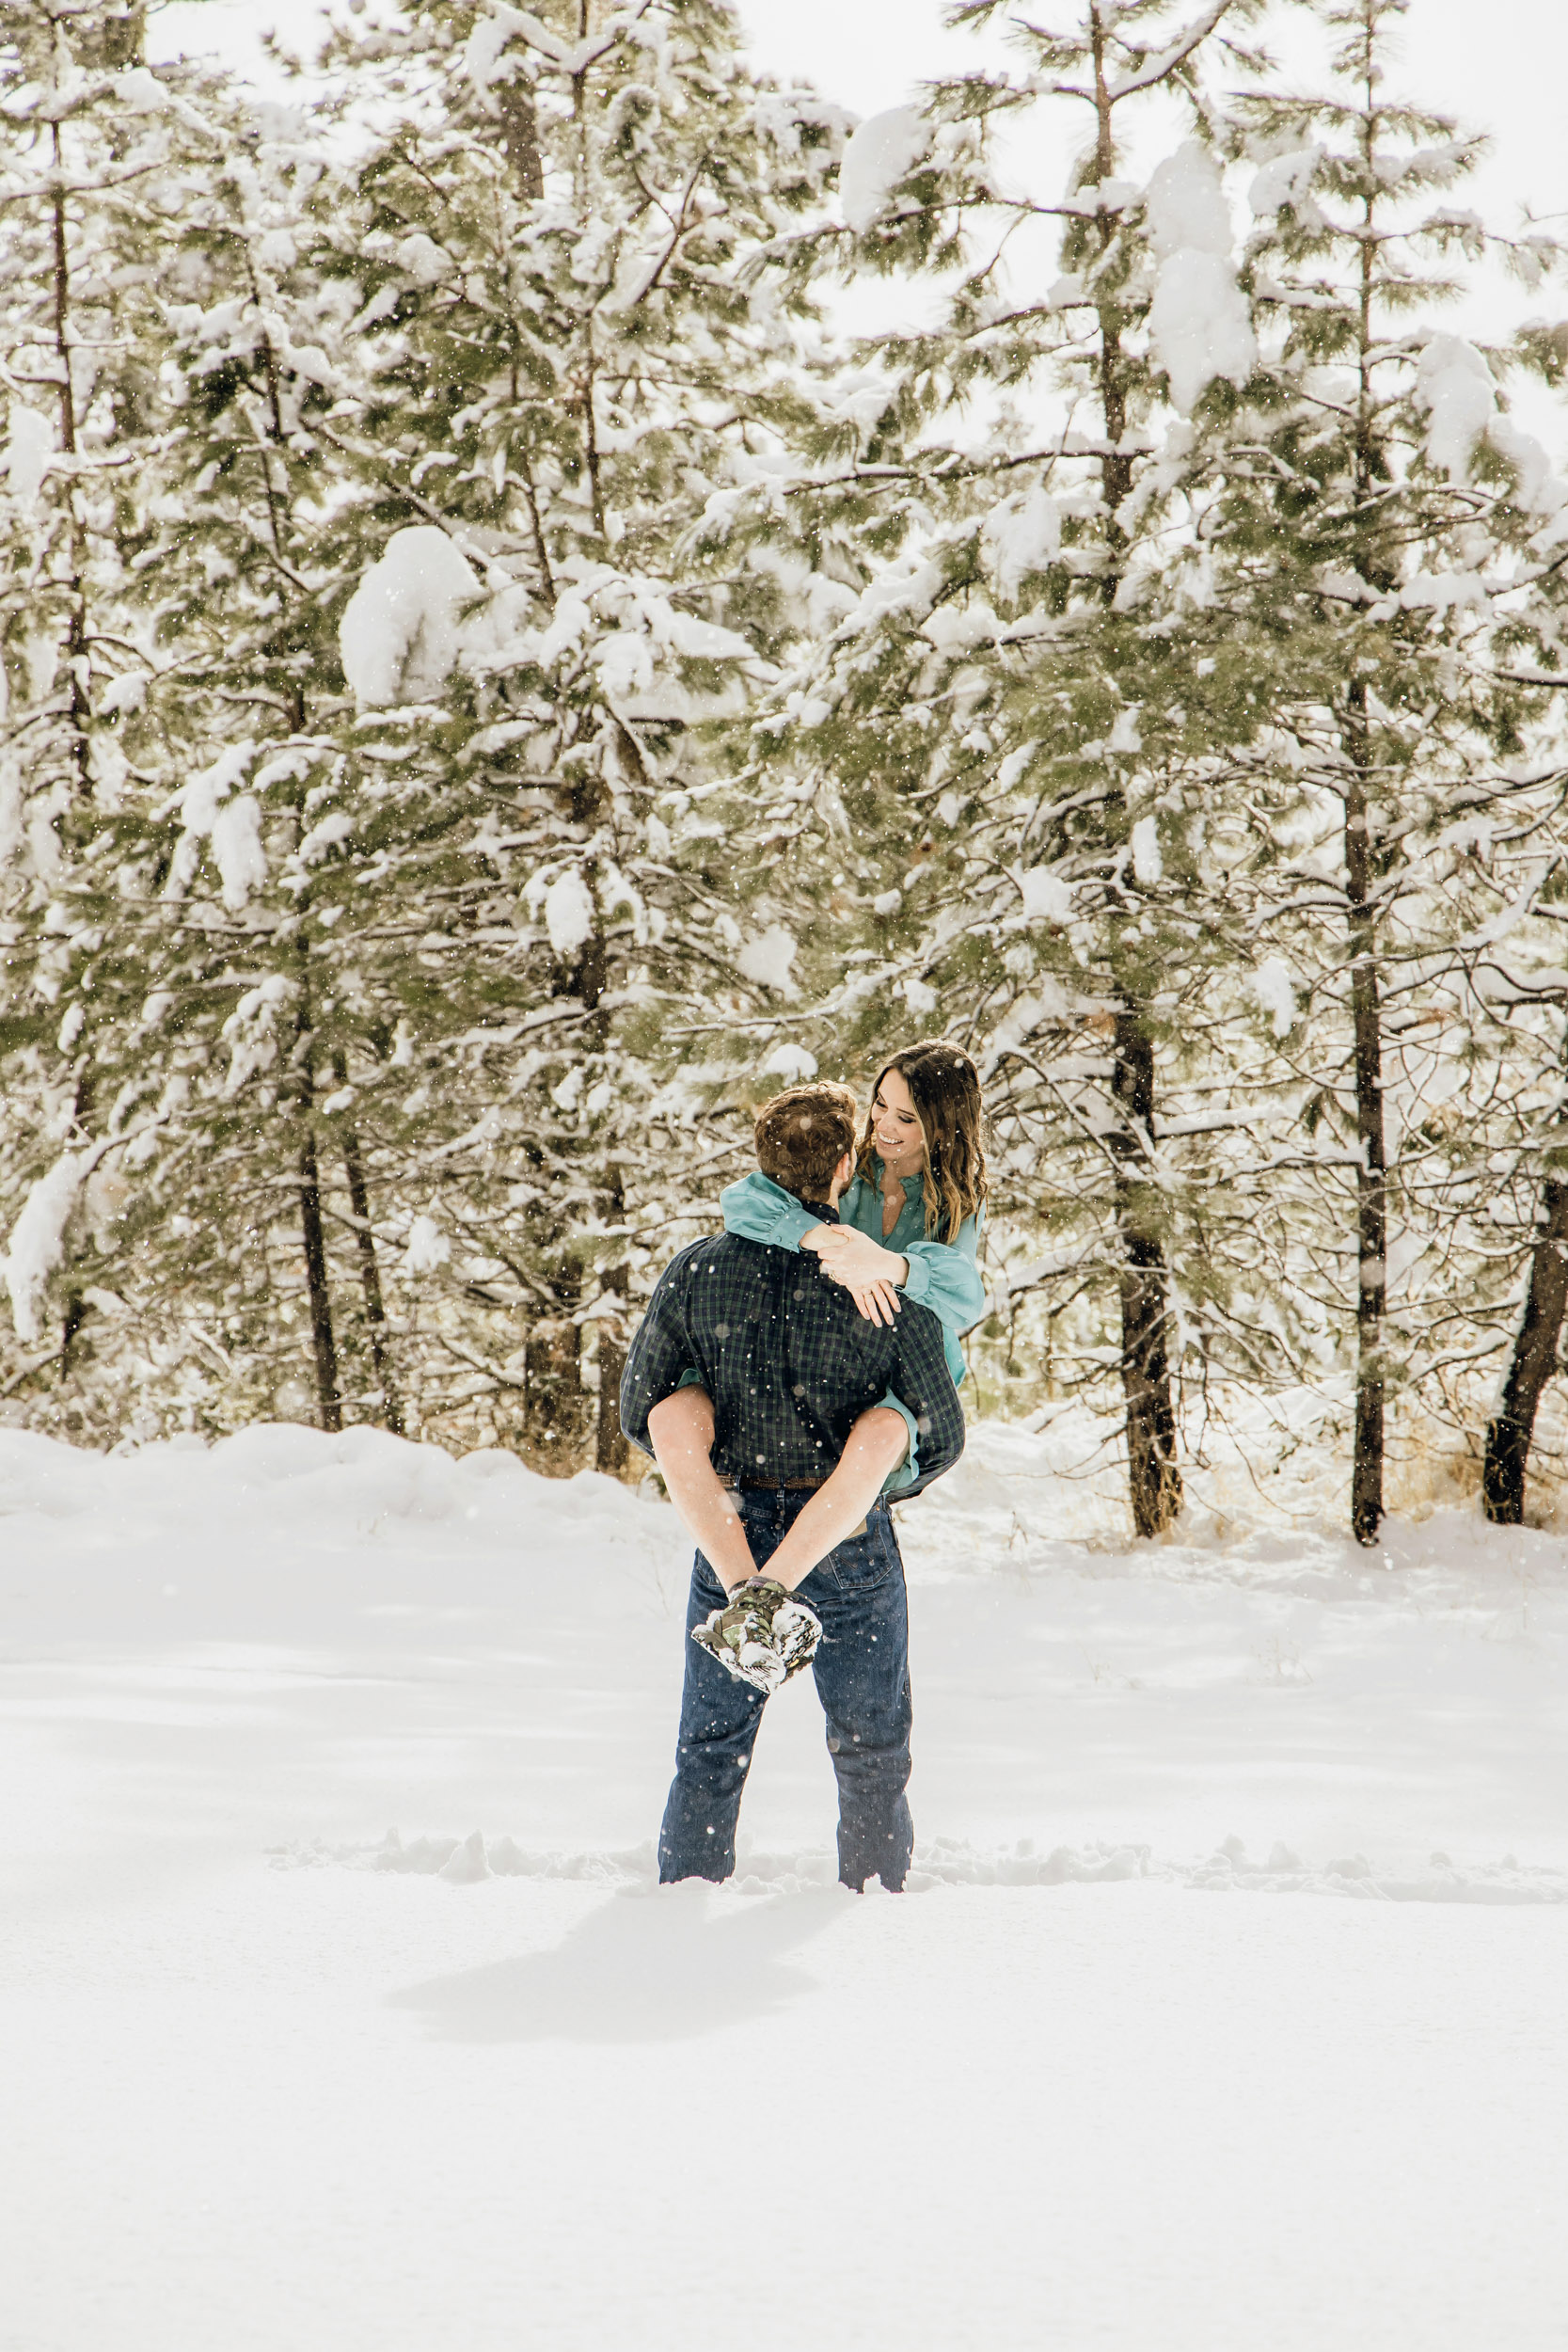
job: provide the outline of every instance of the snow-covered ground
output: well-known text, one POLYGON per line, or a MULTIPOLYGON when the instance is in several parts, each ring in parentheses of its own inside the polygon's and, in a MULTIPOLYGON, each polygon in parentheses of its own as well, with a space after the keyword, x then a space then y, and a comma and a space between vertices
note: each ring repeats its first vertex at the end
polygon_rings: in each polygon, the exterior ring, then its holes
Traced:
POLYGON ((906 1514, 916 1699, 917 1880, 902 1899, 832 1884, 832 1782, 809 1683, 771 1703, 743 1819, 743 1873, 731 1889, 652 1891, 649 1856, 671 1763, 687 1554, 668 1509, 600 1479, 546 1486, 512 1462, 282 1426, 104 1460, 0 1431, 0 1883, 5 2352, 485 2352, 494 2347, 1064 2347, 1141 2352, 1472 2352, 1568 2342, 1568 1553, 1554 1535, 1492 1533, 1457 1511, 1393 1531, 1381 1557, 1281 1518, 1136 1549, 1118 1542, 1104 1484, 1059 1476, 1081 1438, 1064 1420, 1040 1436, 986 1425, 954 1477, 906 1514))

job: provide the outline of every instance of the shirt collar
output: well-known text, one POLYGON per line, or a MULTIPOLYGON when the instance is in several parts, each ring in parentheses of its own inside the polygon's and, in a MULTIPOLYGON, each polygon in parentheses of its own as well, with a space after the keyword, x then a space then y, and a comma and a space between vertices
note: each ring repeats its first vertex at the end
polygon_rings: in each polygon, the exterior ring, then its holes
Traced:
MULTIPOLYGON (((924 1172, 917 1170, 901 1180, 906 1195, 906 1202, 923 1197, 924 1172)), ((880 1180, 886 1173, 885 1165, 879 1153, 872 1156, 880 1180)))

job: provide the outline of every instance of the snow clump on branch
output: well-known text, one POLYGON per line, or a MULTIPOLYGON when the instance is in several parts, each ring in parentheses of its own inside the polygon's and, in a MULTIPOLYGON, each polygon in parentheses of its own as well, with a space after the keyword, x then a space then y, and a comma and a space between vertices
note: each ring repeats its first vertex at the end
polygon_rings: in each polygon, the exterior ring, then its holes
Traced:
POLYGON ((931 138, 930 126, 914 108, 899 107, 873 116, 856 127, 846 147, 840 172, 840 197, 846 225, 857 234, 864 233, 887 209, 895 187, 927 153, 931 138))
POLYGON ((816 1057, 807 1049, 795 1043, 785 1043, 777 1047, 761 1065, 762 1074, 780 1077, 787 1086, 809 1081, 816 1076, 819 1066, 816 1057))
POLYGON ((1429 461, 1459 487, 1470 485, 1475 444, 1483 436, 1517 473, 1519 501, 1526 510, 1551 519, 1568 501, 1568 492, 1553 473, 1550 458, 1541 442, 1516 426, 1509 416, 1497 409, 1496 381, 1482 354, 1462 337, 1444 333, 1431 335, 1418 362, 1416 402, 1428 417, 1424 446, 1429 461))
POLYGON ((1297 1019, 1297 998, 1292 976, 1282 957, 1269 956, 1258 967, 1253 977, 1253 990, 1258 1003, 1270 1019, 1275 1039, 1286 1038, 1297 1019))
POLYGON ((1004 500, 987 517, 982 532, 1000 594, 1008 598, 1016 597, 1025 575, 1042 570, 1058 556, 1061 537, 1060 513, 1055 501, 1042 485, 1037 485, 1004 500))
POLYGON ((384 707, 436 700, 461 651, 463 611, 483 593, 477 577, 448 533, 432 525, 419 525, 394 532, 378 563, 369 569, 341 617, 339 635, 344 675, 361 708, 384 707))
POLYGON ((55 434, 51 421, 40 411, 14 399, 10 405, 8 437, 3 460, 9 492, 22 505, 30 506, 36 501, 55 448, 55 434))
POLYGON ((743 975, 756 984, 786 996, 794 996, 800 993, 790 972, 797 953, 797 942, 787 930, 777 923, 741 946, 735 960, 743 975))
POLYGON ((1241 389, 1257 365, 1257 346, 1246 302, 1233 273, 1231 218, 1216 166, 1202 145, 1191 139, 1154 169, 1145 197, 1151 241, 1161 266, 1148 322, 1154 357, 1168 377, 1172 403, 1182 415, 1189 415, 1212 382, 1222 375, 1241 389))
POLYGON ((1037 866, 1014 874, 1020 890, 1026 923, 1062 927, 1071 920, 1074 911, 1073 894, 1068 884, 1055 871, 1044 866, 1037 866))
POLYGON ((580 873, 574 869, 561 876, 548 889, 544 902, 546 930, 553 954, 563 962, 578 954, 591 940, 594 926, 594 900, 580 873))
POLYGON ((84 1184, 102 1158, 108 1145, 66 1153, 31 1186, 13 1228, 3 1269, 17 1335, 24 1343, 35 1343, 40 1335, 40 1311, 49 1274, 59 1264, 63 1252, 65 1232, 84 1184))
POLYGON ((1429 416, 1425 440, 1427 457, 1457 485, 1468 485, 1474 444, 1492 422, 1496 403, 1494 380, 1485 360, 1470 342, 1455 335, 1436 334, 1428 341, 1418 366, 1416 399, 1429 416))
POLYGON ((1140 884, 1150 888, 1164 879, 1163 858, 1159 839, 1157 818, 1148 815, 1134 822, 1131 830, 1130 846, 1134 877, 1140 884))
POLYGON ((434 1274, 451 1257, 451 1241, 429 1215, 420 1215, 413 1219, 405 1244, 404 1269, 411 1276, 434 1274))
POLYGON ((230 1047, 230 1065, 224 1089, 224 1098, 230 1101, 253 1076, 271 1066, 277 1057, 276 1015, 298 993, 294 983, 285 976, 273 974, 245 994, 223 1025, 221 1035, 230 1047))
POLYGON ((176 797, 184 829, 176 850, 164 892, 165 898, 181 898, 196 876, 202 839, 209 839, 219 874, 223 902, 228 911, 238 913, 251 893, 266 882, 267 867, 261 840, 260 805, 248 792, 226 803, 226 797, 243 778, 257 750, 254 741, 247 739, 223 752, 213 765, 196 775, 176 797))
POLYGON ((1248 191, 1249 207, 1256 219, 1276 215, 1289 204, 1304 226, 1316 226, 1322 219, 1321 212, 1307 193, 1325 151, 1320 144, 1281 153, 1264 164, 1255 176, 1248 191))

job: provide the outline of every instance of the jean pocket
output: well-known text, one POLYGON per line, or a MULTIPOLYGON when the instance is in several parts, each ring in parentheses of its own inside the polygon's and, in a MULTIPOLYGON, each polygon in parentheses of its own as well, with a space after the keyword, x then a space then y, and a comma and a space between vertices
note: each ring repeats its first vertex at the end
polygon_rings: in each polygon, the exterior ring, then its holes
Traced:
POLYGON ((723 1606, 728 1597, 727 1590, 707 1559, 699 1552, 694 1563, 689 1602, 705 1613, 710 1613, 714 1608, 723 1606))
POLYGON ((899 1559, 886 1514, 873 1514, 860 1529, 845 1538, 802 1581, 802 1591, 814 1586, 821 1593, 863 1594, 879 1586, 898 1568, 899 1559))

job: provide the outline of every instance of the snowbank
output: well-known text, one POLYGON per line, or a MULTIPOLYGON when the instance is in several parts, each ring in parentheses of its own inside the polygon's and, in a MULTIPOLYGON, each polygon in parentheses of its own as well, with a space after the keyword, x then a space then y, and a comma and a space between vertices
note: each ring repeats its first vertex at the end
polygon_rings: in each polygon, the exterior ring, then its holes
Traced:
MULTIPOLYGON (((1311 1864, 1277 1839, 1263 1857, 1249 1856, 1244 1840, 1232 1835, 1207 1854, 1184 1859, 1156 1857, 1148 1845, 1099 1841, 1041 1851, 1026 1836, 1008 1848, 985 1848, 957 1837, 918 1840, 907 1891, 919 1896, 940 1887, 1025 1887, 1042 1889, 1148 1880, 1207 1893, 1315 1895, 1357 1901, 1446 1903, 1523 1907, 1568 1904, 1568 1868, 1523 1865, 1512 1854, 1495 1862, 1456 1862, 1440 1851, 1414 1868, 1377 1867, 1360 1852, 1311 1864)), ((419 1835, 405 1841, 395 1827, 374 1845, 310 1843, 278 1848, 269 1858, 277 1868, 340 1867, 437 1878, 451 1884, 473 1885, 491 1878, 562 1881, 650 1892, 658 1882, 654 1841, 621 1850, 543 1851, 521 1844, 509 1834, 419 1835)), ((834 1886, 837 1856, 829 1845, 779 1852, 746 1845, 739 1853, 736 1892, 746 1895, 834 1886)))
MULTIPOLYGON (((331 1436, 301 1423, 259 1423, 210 1446, 195 1436, 138 1447, 129 1442, 103 1456, 24 1431, 0 1428, 0 1514, 16 1533, 30 1519, 91 1526, 105 1519, 134 1541, 183 1527, 201 1540, 201 1531, 230 1520, 260 1545, 305 1533, 332 1545, 381 1544, 406 1532, 418 1543, 435 1527, 458 1531, 471 1546, 526 1526, 537 1541, 595 1522, 613 1532, 642 1526, 647 1512, 630 1489, 591 1472, 567 1481, 545 1479, 499 1448, 454 1458, 434 1445, 413 1443, 367 1425, 331 1436)), ((71 1164, 71 1188, 82 1181, 78 1163, 71 1164)))
MULTIPOLYGON (((899 1515, 920 1689, 919 1869, 932 1884, 1058 1887, 1141 1879, 1179 1888, 1413 1902, 1558 1904, 1568 1891, 1560 1678, 1568 1652, 1568 1549, 1538 1530, 1493 1530, 1467 1509, 1390 1526, 1370 1556, 1323 1519, 1305 1474, 1286 1483, 1243 1463, 1214 1426, 1192 1506, 1173 1540, 1139 1545, 1126 1535, 1122 1471, 1089 1418, 1071 1408, 1038 1429, 982 1422, 956 1470, 899 1515)), ((373 1787, 262 1791, 260 1817, 275 1858, 463 1880, 565 1878, 643 1885, 684 1657, 680 1628, 690 1548, 651 1481, 637 1490, 593 1473, 546 1480, 498 1449, 460 1458, 365 1427, 337 1435, 275 1422, 206 1446, 196 1437, 99 1455, 0 1428, 0 1522, 10 1581, 9 1637, 21 1657, 47 1657, 58 1641, 103 1650, 111 1685, 162 1688, 173 1659, 192 1691, 223 1694, 231 1661, 248 1656, 278 1690, 371 1676, 355 1719, 394 1743, 404 1736, 412 1690, 493 1756, 453 1784, 411 1747, 373 1787), (543 1780, 515 1776, 519 1723, 557 1758, 543 1780)), ((768 1756, 743 1817, 746 1877, 776 1888, 832 1880, 832 1785, 810 1687, 793 1685, 768 1711, 768 1756)))
POLYGON ((657 1891, 651 1845, 672 1763, 690 1550, 668 1508, 601 1477, 543 1481, 511 1459, 281 1424, 98 1456, 0 1429, 6 1638, 0 1674, 7 2218, 30 2257, 7 2280, 15 2340, 65 2352, 133 2352, 327 2343, 338 2352, 511 2352, 521 2311, 542 2342, 670 2352, 721 2339, 780 2352, 817 2340, 891 2352, 1035 2345, 1045 2295, 1060 2340, 1121 2352, 1320 2352, 1545 2344, 1565 2286, 1560 2234, 1540 2222, 1568 2197, 1562 2129, 1568 1576, 1561 1541, 1445 1511, 1368 1556, 1324 1523, 1339 1468, 1254 1484, 1217 1436, 1176 1540, 1131 1543, 1118 1465, 1070 1410, 1036 1430, 981 1422, 956 1471, 902 1514, 916 1692, 915 1867, 905 1899, 834 1884, 833 1775, 809 1677, 768 1704, 744 1807, 736 1883, 657 1891), (690 2234, 690 2182, 711 2173, 715 2112, 743 2084, 791 2178, 877 2119, 885 2145, 853 2197, 813 2209, 808 2260, 768 2277, 670 2258, 690 2234))

